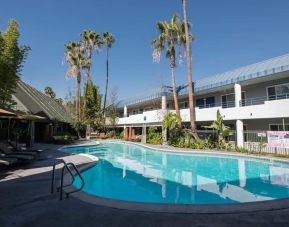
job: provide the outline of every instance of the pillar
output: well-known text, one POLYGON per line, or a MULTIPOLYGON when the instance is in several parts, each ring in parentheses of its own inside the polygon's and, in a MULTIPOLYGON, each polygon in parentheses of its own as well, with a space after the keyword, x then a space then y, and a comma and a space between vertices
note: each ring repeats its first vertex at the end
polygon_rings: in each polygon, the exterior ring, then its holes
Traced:
POLYGON ((235 107, 239 107, 241 106, 240 103, 242 100, 242 95, 241 86, 240 84, 236 84, 234 85, 235 101, 235 107))
POLYGON ((128 140, 129 132, 129 128, 125 127, 124 128, 124 140, 128 140))
POLYGON ((161 106, 162 110, 167 110, 167 101, 165 100, 167 100, 166 97, 167 96, 162 96, 161 102, 161 106))
POLYGON ((145 143, 146 143, 146 125, 143 125, 142 130, 142 141, 140 142, 145 143))
POLYGON ((237 147, 243 147, 244 145, 244 138, 243 125, 243 121, 241 120, 237 120, 236 123, 237 139, 237 147))
POLYGON ((131 128, 130 140, 135 140, 135 129, 133 128, 131 128))
POLYGON ((125 104, 124 109, 124 117, 127 117, 127 106, 125 104))
MULTIPOLYGON (((238 120, 236 121, 237 139, 237 146, 239 147, 243 147, 244 145, 244 137, 243 126, 243 122, 242 120, 238 120)), ((239 107, 241 106, 242 96, 241 86, 240 84, 236 84, 234 85, 235 99, 235 107, 239 107)))
POLYGON ((132 132, 132 127, 129 127, 128 138, 128 140, 131 140, 132 132))

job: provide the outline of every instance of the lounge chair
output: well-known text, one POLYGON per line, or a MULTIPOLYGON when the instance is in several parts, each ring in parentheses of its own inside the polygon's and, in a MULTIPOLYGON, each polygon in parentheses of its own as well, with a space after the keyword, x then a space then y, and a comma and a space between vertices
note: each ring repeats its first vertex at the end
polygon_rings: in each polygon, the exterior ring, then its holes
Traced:
POLYGON ((3 143, 0 143, 0 149, 2 152, 3 153, 7 155, 13 154, 14 155, 18 154, 20 155, 24 155, 37 156, 38 154, 37 152, 31 151, 13 151, 10 149, 9 149, 7 145, 3 143))
POLYGON ((18 160, 17 158, 10 158, 4 157, 0 157, 0 166, 9 166, 13 164, 15 164, 19 161, 18 160))
POLYGON ((34 152, 39 153, 44 151, 40 149, 35 150, 37 149, 26 149, 26 148, 24 149, 18 148, 15 143, 14 144, 11 140, 7 140, 7 143, 10 144, 8 145, 12 147, 14 151, 21 152, 21 151, 30 152, 34 152))
POLYGON ((35 156, 22 154, 8 154, 2 153, 4 152, 0 150, 0 154, 1 158, 15 158, 20 160, 21 161, 30 161, 35 159, 35 156))

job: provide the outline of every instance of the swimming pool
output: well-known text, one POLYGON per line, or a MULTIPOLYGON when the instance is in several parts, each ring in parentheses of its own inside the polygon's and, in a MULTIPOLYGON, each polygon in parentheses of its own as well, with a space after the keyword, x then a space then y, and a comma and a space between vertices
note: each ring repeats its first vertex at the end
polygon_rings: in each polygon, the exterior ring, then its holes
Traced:
MULTIPOLYGON (((256 158, 241 156, 214 154, 200 152, 187 154, 158 151, 137 145, 120 143, 102 143, 94 146, 72 147, 63 148, 65 152, 90 154, 98 157, 99 161, 97 165, 83 171, 82 175, 85 181, 85 186, 83 191, 89 194, 108 199, 121 200, 135 202, 173 204, 229 204, 272 200, 289 197, 289 163, 274 161, 267 159, 256 158)), ((80 187, 80 181, 76 177, 75 187, 80 187)))

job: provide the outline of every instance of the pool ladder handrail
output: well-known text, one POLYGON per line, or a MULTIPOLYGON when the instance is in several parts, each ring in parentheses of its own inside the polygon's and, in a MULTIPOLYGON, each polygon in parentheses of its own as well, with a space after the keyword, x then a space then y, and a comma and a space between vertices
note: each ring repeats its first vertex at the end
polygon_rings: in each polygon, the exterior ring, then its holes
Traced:
POLYGON ((72 191, 66 192, 65 191, 66 197, 67 198, 68 198, 70 194, 77 192, 82 190, 85 184, 84 180, 77 167, 72 163, 67 163, 63 160, 57 160, 53 165, 52 177, 51 186, 51 194, 55 193, 54 192, 55 171, 56 165, 63 164, 63 166, 61 170, 61 178, 60 187, 57 187, 57 191, 59 192, 60 190, 60 200, 62 200, 63 196, 63 188, 66 187, 70 186, 74 183, 75 179, 75 178, 69 166, 71 166, 79 177, 81 181, 81 187, 72 191), (64 171, 66 168, 67 172, 71 175, 72 179, 72 180, 69 184, 65 185, 63 185, 64 183, 64 171))

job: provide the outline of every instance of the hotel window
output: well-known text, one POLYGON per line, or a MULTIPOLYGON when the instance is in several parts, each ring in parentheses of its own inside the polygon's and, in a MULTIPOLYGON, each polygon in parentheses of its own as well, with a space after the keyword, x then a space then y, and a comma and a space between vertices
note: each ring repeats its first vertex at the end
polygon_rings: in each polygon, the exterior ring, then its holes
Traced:
POLYGON ((196 99, 196 106, 200 108, 205 108, 214 107, 215 105, 215 97, 213 96, 211 97, 196 99))
POLYGON ((180 102, 179 107, 180 105, 180 109, 184 109, 188 108, 188 102, 186 101, 182 102, 180 102))
POLYGON ((268 100, 273 100, 280 99, 289 98, 289 83, 285 84, 284 84, 272 86, 267 88, 268 100))
POLYGON ((196 106, 200 108, 204 108, 205 104, 203 103, 205 103, 203 98, 199 99, 196 99, 196 106))
POLYGON ((232 94, 222 95, 221 100, 222 98, 222 107, 225 108, 235 107, 235 95, 233 92, 232 94))
MULTIPOLYGON (((235 94, 233 93, 224 95, 221 96, 222 102, 222 107, 224 108, 228 108, 235 107, 235 94)), ((241 94, 241 99, 244 100, 245 100, 245 93, 243 90, 241 94)))
MULTIPOLYGON (((283 131, 283 124, 270 124, 269 126, 269 130, 272 131, 283 131)), ((285 131, 289 131, 289 124, 285 124, 284 127, 285 131)))

